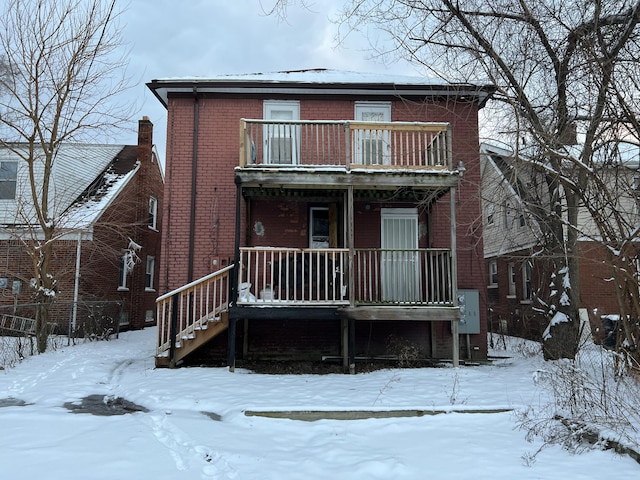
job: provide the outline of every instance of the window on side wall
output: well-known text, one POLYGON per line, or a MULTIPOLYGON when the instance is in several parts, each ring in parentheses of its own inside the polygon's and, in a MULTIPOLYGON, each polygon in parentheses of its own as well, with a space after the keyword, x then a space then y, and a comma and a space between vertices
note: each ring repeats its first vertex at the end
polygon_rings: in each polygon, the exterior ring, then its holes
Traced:
POLYGON ((157 198, 152 195, 149 199, 149 212, 148 223, 149 227, 155 230, 157 229, 157 198))
POLYGON ((497 287, 498 285, 498 274, 497 263, 496 261, 493 261, 489 262, 489 287, 497 287))
POLYGON ((0 164, 0 200, 14 200, 16 195, 17 175, 18 163, 13 161, 2 161, 0 164))
POLYGON ((147 256, 146 265, 146 270, 145 291, 154 291, 154 285, 153 283, 154 279, 155 261, 155 257, 151 256, 147 256))
POLYGON ((128 253, 124 251, 121 255, 120 264, 119 277, 118 290, 128 290, 127 284, 128 264, 128 253))
POLYGON ((489 227, 490 226, 494 225, 495 221, 495 205, 491 204, 490 204, 486 206, 486 223, 489 227))
POLYGON ((531 301, 532 297, 532 265, 528 260, 523 265, 522 269, 523 281, 523 301, 531 301))
POLYGON ((516 269, 514 263, 508 263, 508 294, 511 298, 516 296, 516 269))

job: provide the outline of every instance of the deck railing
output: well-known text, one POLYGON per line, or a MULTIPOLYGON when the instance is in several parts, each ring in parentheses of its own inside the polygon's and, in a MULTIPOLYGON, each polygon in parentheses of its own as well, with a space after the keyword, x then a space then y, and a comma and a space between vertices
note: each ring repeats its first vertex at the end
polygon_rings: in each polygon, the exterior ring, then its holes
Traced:
POLYGON ((171 358, 172 352, 183 338, 190 338, 194 336, 196 330, 205 328, 208 321, 220 320, 220 314, 228 308, 230 272, 235 266, 231 265, 159 297, 156 299, 158 328, 158 356, 168 351, 171 358))
POLYGON ((287 304, 330 305, 349 304, 346 297, 347 283, 346 270, 348 249, 311 249, 256 247, 244 247, 240 249, 239 287, 238 304, 260 304, 281 305, 287 304))
POLYGON ((354 263, 355 285, 355 304, 406 304, 420 306, 453 306, 453 289, 451 266, 451 251, 446 249, 389 250, 380 249, 356 249, 354 263))
MULTIPOLYGON (((351 297, 348 290, 348 249, 305 249, 266 247, 242 247, 241 252, 238 305, 349 305, 351 297)), ((453 306, 453 295, 451 251, 447 249, 390 250, 380 249, 355 249, 353 266, 355 279, 353 300, 355 305, 391 305, 404 304, 418 306, 453 306)))
POLYGON ((242 119, 240 141, 240 167, 258 166, 291 167, 341 167, 347 170, 361 168, 381 169, 386 168, 452 170, 451 139, 450 125, 446 123, 402 122, 314 121, 282 121, 242 119))

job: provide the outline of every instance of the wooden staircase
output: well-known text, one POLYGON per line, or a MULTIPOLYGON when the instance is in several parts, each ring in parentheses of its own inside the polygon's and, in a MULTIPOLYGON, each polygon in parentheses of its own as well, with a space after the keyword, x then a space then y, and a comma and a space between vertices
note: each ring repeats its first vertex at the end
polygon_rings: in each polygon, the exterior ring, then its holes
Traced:
POLYGON ((156 299, 158 324, 158 342, 155 360, 156 367, 175 367, 188 355, 227 329, 229 324, 228 315, 228 304, 230 273, 234 267, 231 265, 168 293, 156 299))

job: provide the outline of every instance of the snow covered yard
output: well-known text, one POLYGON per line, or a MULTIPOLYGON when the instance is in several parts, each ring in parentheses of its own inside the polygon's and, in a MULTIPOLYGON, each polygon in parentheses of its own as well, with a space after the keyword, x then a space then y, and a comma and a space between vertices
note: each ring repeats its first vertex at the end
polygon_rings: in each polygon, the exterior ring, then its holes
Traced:
POLYGON ((543 364, 540 356, 526 357, 515 353, 491 366, 395 370, 384 370, 358 375, 265 375, 215 368, 154 369, 153 355, 156 328, 121 334, 118 340, 77 345, 34 357, 0 373, 0 478, 179 479, 457 479, 469 476, 491 479, 597 479, 638 476, 640 465, 630 458, 607 451, 588 450, 576 456, 555 445, 541 449, 542 440, 526 441, 526 432, 517 428, 517 411, 548 403, 548 394, 533 381, 543 364), (245 415, 245 411, 327 410, 406 410, 446 410, 447 414, 355 420, 318 420, 312 422, 245 415), (90 395, 105 395, 109 399, 121 398, 145 408, 146 412, 107 416, 71 412, 64 404, 78 405, 90 395), (514 409, 505 413, 482 413, 482 410, 514 409))

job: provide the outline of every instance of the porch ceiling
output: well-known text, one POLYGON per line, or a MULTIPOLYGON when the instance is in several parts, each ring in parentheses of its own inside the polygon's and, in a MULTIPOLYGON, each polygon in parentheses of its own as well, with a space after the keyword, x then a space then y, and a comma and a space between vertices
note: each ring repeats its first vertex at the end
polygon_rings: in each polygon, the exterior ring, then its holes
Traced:
MULTIPOLYGON (((344 190, 329 187, 325 189, 311 188, 270 187, 269 186, 243 188, 243 197, 248 198, 283 199, 292 201, 315 202, 343 201, 344 190)), ((415 189, 411 187, 398 187, 394 189, 387 188, 381 189, 374 188, 360 189, 354 191, 355 201, 383 202, 390 201, 430 203, 437 200, 449 190, 445 189, 434 190, 430 189, 415 189)))

